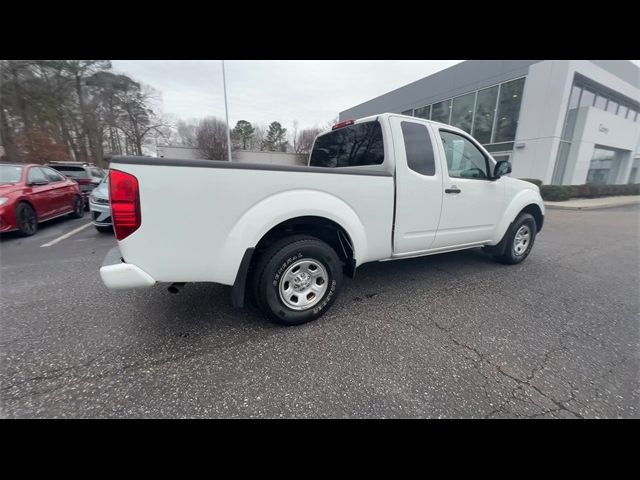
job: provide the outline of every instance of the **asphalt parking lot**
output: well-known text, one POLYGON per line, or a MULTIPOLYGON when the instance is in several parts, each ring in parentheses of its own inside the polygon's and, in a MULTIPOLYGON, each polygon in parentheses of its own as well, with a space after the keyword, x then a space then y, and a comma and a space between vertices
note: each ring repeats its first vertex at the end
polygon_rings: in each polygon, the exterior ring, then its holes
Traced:
POLYGON ((3 417, 428 417, 506 417, 619 418, 640 417, 639 238, 640 209, 636 206, 594 211, 548 211, 545 227, 529 259, 517 267, 497 264, 479 250, 367 265, 358 270, 356 280, 348 280, 335 306, 320 320, 300 327, 284 328, 268 322, 253 308, 235 310, 230 306, 228 289, 215 284, 191 284, 176 296, 168 293, 165 285, 142 291, 110 292, 102 285, 97 271, 106 252, 116 240, 89 227, 46 248, 42 246, 87 223, 89 219, 52 221, 32 238, 4 235, 0 241, 1 327, 0 399, 3 417))

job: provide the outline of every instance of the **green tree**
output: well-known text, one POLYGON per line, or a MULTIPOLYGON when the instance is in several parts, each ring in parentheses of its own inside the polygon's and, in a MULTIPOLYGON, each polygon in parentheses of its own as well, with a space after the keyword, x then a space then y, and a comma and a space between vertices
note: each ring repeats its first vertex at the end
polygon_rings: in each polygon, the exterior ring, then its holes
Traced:
POLYGON ((246 150, 249 143, 255 131, 251 123, 245 120, 239 120, 236 125, 232 131, 232 143, 234 147, 239 147, 241 146, 243 150, 246 150))
POLYGON ((264 142, 264 149, 268 151, 281 151, 285 147, 287 143, 286 134, 286 129, 282 127, 280 123, 275 121, 269 125, 267 133, 264 142))

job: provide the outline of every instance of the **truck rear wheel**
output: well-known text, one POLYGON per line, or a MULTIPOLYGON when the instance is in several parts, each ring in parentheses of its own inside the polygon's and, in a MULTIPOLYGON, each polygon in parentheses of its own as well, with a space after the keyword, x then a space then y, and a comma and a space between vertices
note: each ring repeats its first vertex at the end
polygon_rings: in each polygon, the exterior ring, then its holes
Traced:
POLYGON ((256 266, 253 279, 255 300, 262 311, 278 323, 288 326, 301 324, 317 319, 333 304, 342 285, 343 275, 341 262, 335 251, 326 243, 314 237, 305 235, 293 235, 279 240, 269 247, 262 255, 256 266))

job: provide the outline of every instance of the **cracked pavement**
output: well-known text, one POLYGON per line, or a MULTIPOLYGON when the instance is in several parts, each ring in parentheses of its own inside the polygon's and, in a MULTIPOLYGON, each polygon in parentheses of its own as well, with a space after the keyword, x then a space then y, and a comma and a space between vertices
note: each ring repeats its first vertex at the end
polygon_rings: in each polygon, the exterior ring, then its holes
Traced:
POLYGON ((101 284, 97 269, 115 240, 90 228, 50 248, 39 248, 48 239, 76 226, 75 221, 52 221, 34 237, 4 236, 0 242, 1 329, 0 334, 0 407, 3 418, 217 417, 590 418, 640 418, 640 296, 639 266, 640 208, 635 206, 591 211, 548 210, 545 227, 526 263, 514 266, 499 265, 479 250, 365 265, 347 283, 335 305, 321 320, 299 327, 283 328, 266 321, 255 308, 231 309, 228 288, 210 284, 190 284, 179 295, 169 295, 165 285, 142 291, 110 292, 101 284))

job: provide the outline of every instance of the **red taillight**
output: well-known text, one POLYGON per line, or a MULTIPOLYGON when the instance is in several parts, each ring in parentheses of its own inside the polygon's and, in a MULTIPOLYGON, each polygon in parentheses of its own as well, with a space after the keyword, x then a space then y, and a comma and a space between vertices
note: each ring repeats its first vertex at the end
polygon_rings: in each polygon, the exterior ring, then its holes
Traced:
POLYGON ((121 171, 111 169, 109 175, 109 191, 112 217, 115 233, 118 240, 124 239, 140 227, 141 223, 141 218, 139 192, 138 182, 135 176, 121 171))
POLYGON ((347 120, 336 124, 332 127, 332 130, 334 130, 347 126, 354 124, 355 121, 352 118, 351 120, 347 120))

